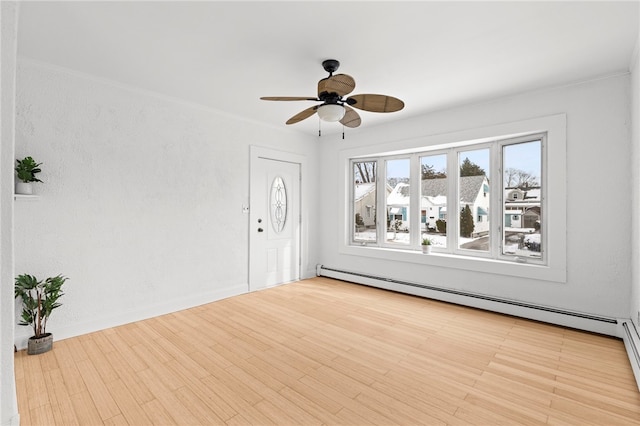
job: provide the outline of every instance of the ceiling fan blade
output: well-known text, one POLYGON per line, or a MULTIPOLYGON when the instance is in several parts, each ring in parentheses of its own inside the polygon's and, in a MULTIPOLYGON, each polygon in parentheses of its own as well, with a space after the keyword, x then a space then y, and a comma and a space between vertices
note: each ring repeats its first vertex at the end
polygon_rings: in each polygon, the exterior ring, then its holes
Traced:
POLYGON ((361 122, 361 119, 359 115, 355 110, 351 108, 346 105, 343 105, 346 111, 345 115, 340 121, 340 123, 347 127, 354 128, 360 126, 361 122))
POLYGON ((374 112, 395 112, 404 108, 404 102, 394 97, 376 94, 362 94, 349 97, 346 101, 348 105, 362 110, 374 112))
POLYGON ((317 105, 312 107, 311 107, 304 110, 295 115, 289 119, 286 123, 288 125, 297 123, 311 116, 316 113, 318 107, 317 105))
POLYGON ((353 91, 355 87, 355 83, 354 79, 350 76, 345 74, 337 74, 318 81, 318 93, 319 95, 324 92, 331 93, 336 93, 341 96, 344 96, 353 91))
POLYGON ((287 97, 278 96, 274 97, 263 97, 259 98, 262 100, 277 101, 299 101, 306 100, 315 101, 319 101, 319 99, 310 97, 287 97))

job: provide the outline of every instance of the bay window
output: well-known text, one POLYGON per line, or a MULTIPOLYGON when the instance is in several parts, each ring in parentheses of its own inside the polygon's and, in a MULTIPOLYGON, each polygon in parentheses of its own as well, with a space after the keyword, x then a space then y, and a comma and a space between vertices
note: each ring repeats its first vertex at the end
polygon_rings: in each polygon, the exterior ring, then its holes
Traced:
MULTIPOLYGON (((520 277, 527 279, 567 283, 567 118, 564 113, 458 131, 368 145, 363 144, 339 151, 339 161, 344 167, 337 177, 347 184, 338 187, 339 228, 343 236, 338 246, 339 256, 359 257, 366 264, 368 258, 394 268, 422 265, 520 277), (432 254, 422 254, 420 243, 424 237, 432 240, 432 254)), ((425 275, 425 282, 434 279, 447 271, 433 270, 425 275)))
POLYGON ((350 225, 350 244, 375 248, 390 248, 409 251, 420 251, 420 243, 424 237, 432 240, 433 252, 437 255, 465 256, 523 263, 545 264, 547 241, 544 219, 545 208, 545 164, 546 132, 523 136, 470 143, 459 143, 454 146, 430 150, 426 148, 405 154, 371 156, 365 159, 350 158, 351 171, 350 214, 353 219, 350 225))

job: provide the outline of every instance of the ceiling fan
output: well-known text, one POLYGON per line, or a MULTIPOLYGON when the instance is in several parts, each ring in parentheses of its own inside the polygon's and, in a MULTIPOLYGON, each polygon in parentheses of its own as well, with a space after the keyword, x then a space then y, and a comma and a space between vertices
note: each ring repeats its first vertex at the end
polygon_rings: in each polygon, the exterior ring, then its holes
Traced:
POLYGON ((321 105, 315 105, 300 112, 289 119, 286 123, 288 125, 297 123, 317 113, 321 120, 331 122, 339 122, 347 127, 354 128, 361 124, 361 119, 359 115, 353 108, 373 112, 395 112, 404 108, 404 101, 391 96, 376 94, 359 94, 343 98, 355 89, 355 80, 347 74, 332 74, 339 68, 340 62, 334 59, 329 59, 322 62, 323 69, 328 72, 329 76, 320 80, 318 84, 317 97, 285 97, 281 96, 271 97, 261 97, 262 100, 279 101, 312 101, 321 102, 321 105))

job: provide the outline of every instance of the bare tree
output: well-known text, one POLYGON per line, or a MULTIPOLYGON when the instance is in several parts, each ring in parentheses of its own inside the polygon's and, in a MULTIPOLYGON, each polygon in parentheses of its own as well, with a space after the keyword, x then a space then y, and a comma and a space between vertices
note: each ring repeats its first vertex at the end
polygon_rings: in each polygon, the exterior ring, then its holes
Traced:
POLYGON ((505 187, 513 187, 522 188, 539 186, 540 185, 535 175, 529 172, 520 169, 512 168, 507 168, 504 172, 504 179, 505 187))
POLYGON ((354 177, 356 182, 366 183, 367 182, 376 182, 376 161, 371 161, 369 162, 358 162, 354 163, 354 177))

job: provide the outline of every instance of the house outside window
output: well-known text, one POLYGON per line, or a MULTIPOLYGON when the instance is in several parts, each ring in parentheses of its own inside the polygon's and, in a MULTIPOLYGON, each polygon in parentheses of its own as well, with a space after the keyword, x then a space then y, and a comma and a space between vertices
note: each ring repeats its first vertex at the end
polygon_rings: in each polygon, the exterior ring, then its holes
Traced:
POLYGON ((376 181, 385 182, 386 190, 382 193, 378 187, 372 192, 386 195, 375 200, 375 211, 386 212, 383 216, 365 226, 366 236, 355 231, 364 229, 354 222, 352 244, 360 244, 365 240, 369 246, 401 248, 407 250, 418 250, 421 239, 427 236, 434 241, 434 252, 498 259, 528 259, 534 262, 544 262, 545 232, 543 224, 543 173, 542 161, 544 133, 532 136, 463 145, 432 151, 427 150, 402 156, 379 156, 366 161, 351 161, 354 181, 352 207, 357 213, 359 197, 364 195, 363 184, 375 186, 375 182, 362 182, 360 169, 380 167, 380 176, 376 176, 376 181), (455 179, 450 179, 447 171, 456 168, 455 179), (492 205, 501 207, 493 211, 492 205))
POLYGON ((409 218, 410 212, 411 196, 409 180, 410 178, 410 158, 392 158, 384 160, 385 166, 385 180, 387 185, 392 188, 391 192, 386 199, 386 211, 388 212, 385 233, 386 237, 385 241, 387 245, 394 246, 406 246, 410 245, 410 222, 409 218))
POLYGON ((377 161, 360 161, 353 163, 351 174, 352 186, 352 217, 354 218, 352 234, 352 242, 360 244, 376 243, 377 239, 376 220, 374 212, 377 201, 377 161))
POLYGON ((447 173, 447 153, 435 153, 430 155, 423 155, 419 157, 420 171, 420 204, 423 209, 429 213, 421 230, 422 233, 421 238, 429 238, 432 242, 433 247, 447 248, 446 208, 449 192, 447 173))
POLYGON ((459 175, 457 187, 461 206, 460 210, 458 248, 462 250, 472 250, 478 252, 488 252, 490 248, 490 217, 486 216, 486 220, 482 222, 479 218, 482 211, 485 215, 489 211, 490 201, 490 191, 484 191, 490 187, 490 147, 485 147, 478 149, 468 150, 463 148, 457 152, 459 175))
POLYGON ((524 140, 502 146, 503 189, 504 199, 503 208, 504 226, 502 238, 502 254, 518 256, 519 258, 536 259, 542 258, 542 254, 544 247, 542 223, 543 204, 542 199, 543 190, 542 185, 542 138, 524 140))

